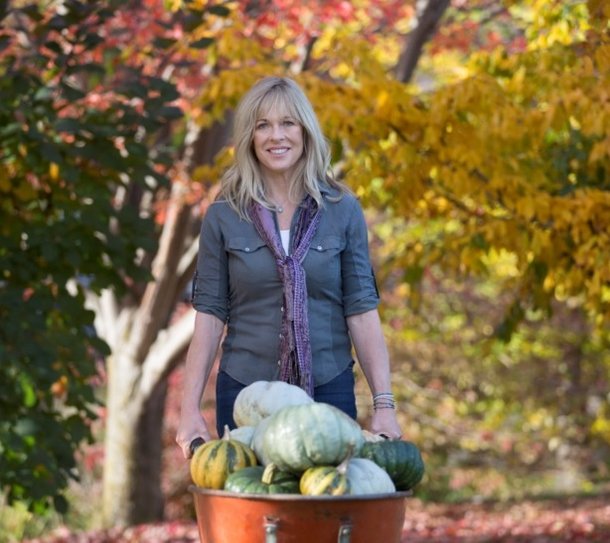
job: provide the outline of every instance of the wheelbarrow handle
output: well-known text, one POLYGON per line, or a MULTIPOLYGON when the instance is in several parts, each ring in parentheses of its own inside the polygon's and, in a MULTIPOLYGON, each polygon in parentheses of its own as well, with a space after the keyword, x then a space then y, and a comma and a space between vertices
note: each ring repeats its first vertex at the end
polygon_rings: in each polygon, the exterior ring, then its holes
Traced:
POLYGON ((193 455, 196 449, 205 443, 205 440, 201 437, 197 437, 192 440, 189 445, 189 449, 191 456, 193 455))
MULTIPOLYGON (((264 543, 278 543, 277 535, 279 523, 279 519, 274 517, 267 516, 264 523, 265 541, 264 543)), ((339 528, 337 539, 337 543, 351 543, 351 538, 353 527, 351 519, 343 519, 339 528)))

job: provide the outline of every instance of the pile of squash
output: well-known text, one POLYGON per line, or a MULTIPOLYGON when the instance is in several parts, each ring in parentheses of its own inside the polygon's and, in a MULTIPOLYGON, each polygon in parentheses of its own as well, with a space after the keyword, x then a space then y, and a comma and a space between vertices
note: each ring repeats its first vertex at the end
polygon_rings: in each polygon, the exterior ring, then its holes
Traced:
POLYGON ((195 450, 190 465, 191 478, 197 486, 210 489, 221 489, 238 493, 263 494, 343 495, 383 494, 413 489, 421 480, 425 469, 419 449, 411 442, 401 440, 391 441, 373 435, 362 429, 357 422, 330 404, 315 402, 301 388, 279 381, 258 381, 240 391, 234 406, 234 419, 238 427, 231 431, 226 427, 222 438, 209 441, 195 450))

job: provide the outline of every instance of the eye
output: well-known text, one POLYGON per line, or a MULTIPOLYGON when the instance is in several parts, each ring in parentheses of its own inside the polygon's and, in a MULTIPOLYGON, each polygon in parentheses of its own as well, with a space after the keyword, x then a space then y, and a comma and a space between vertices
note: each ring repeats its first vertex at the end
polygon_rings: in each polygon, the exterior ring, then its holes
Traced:
POLYGON ((257 130, 263 129, 267 127, 268 125, 269 124, 265 121, 261 121, 256 123, 255 128, 257 130))
POLYGON ((294 120, 290 119, 285 119, 283 122, 284 126, 295 126, 296 124, 296 122, 294 120))

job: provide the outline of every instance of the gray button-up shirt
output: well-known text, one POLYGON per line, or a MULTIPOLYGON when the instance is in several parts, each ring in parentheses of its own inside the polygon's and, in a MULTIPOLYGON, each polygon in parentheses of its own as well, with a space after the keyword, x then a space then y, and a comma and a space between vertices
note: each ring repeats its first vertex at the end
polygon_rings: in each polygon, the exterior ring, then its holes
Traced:
MULTIPOLYGON (((278 358, 280 329, 283 309, 283 290, 273 256, 250 222, 242 220, 225 201, 216 201, 209 207, 202 224, 197 269, 193 284, 193 305, 196 310, 214 315, 227 324, 227 333, 224 340, 220 368, 235 379, 246 385, 258 380, 276 380, 279 374, 278 358)), ((377 307, 379 298, 369 257, 367 228, 360 204, 353 195, 344 195, 340 200, 328 199, 329 195, 336 197, 336 192, 323 188, 324 204, 319 225, 303 264, 306 274, 310 336, 315 386, 327 383, 346 369, 352 360, 350 339, 346 321, 347 316, 362 313, 377 307)), ((292 221, 291 234, 296 226, 299 208, 292 221)))

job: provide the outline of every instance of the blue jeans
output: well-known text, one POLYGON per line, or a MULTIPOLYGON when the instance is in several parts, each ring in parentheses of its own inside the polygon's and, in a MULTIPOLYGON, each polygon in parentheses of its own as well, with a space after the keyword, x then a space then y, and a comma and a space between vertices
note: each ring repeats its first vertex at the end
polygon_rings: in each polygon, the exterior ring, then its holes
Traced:
MULTIPOLYGON (((353 369, 354 361, 342 373, 327 383, 314 388, 314 401, 330 404, 340 409, 355 420, 357 415, 354 388, 354 376, 353 369)), ((216 426, 219 437, 223 435, 225 425, 232 429, 236 427, 233 417, 233 406, 238 393, 246 386, 231 377, 223 371, 219 371, 216 384, 216 426)))

